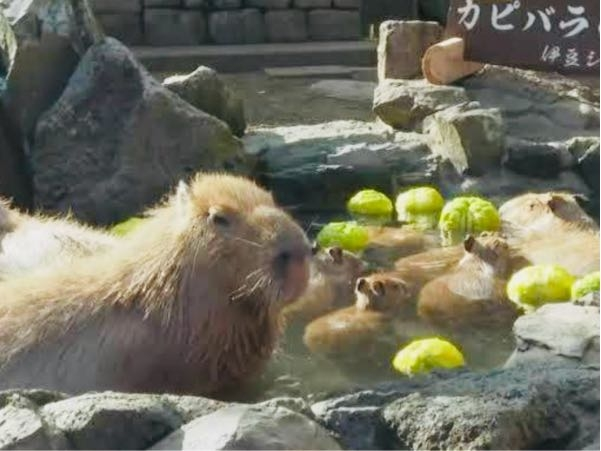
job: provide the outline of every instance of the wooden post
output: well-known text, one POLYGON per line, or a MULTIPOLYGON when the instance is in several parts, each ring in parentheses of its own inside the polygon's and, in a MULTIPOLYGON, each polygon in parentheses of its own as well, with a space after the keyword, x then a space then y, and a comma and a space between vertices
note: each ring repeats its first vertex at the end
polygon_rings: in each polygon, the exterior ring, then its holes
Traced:
POLYGON ((474 73, 484 67, 484 64, 470 61, 466 61, 463 57, 464 47, 464 42, 462 38, 454 37, 433 45, 427 49, 422 59, 422 72, 427 80, 433 84, 444 85, 449 84, 474 73))

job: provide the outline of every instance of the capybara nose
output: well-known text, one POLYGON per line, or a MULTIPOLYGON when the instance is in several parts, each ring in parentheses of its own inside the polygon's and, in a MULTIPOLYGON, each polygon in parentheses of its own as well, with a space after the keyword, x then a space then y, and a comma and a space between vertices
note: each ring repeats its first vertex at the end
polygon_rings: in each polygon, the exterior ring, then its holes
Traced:
POLYGON ((310 265, 311 247, 303 245, 283 250, 276 258, 276 264, 283 269, 282 300, 287 303, 295 300, 303 294, 308 284, 310 272, 310 265))

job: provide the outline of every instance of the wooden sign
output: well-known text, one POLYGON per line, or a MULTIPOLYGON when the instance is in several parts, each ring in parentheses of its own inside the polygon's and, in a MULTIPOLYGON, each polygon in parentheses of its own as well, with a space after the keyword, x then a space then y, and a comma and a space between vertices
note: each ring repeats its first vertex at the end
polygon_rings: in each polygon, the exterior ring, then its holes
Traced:
POLYGON ((582 73, 599 74, 599 32, 599 0, 451 0, 447 22, 447 35, 461 37, 465 40, 464 60, 564 73, 582 73))

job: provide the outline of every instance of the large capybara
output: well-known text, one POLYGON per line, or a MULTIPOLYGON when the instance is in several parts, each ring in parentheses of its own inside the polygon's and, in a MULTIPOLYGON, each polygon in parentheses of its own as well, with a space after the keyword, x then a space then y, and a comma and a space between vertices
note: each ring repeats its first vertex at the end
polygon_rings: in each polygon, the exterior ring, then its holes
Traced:
POLYGON ((356 295, 356 305, 332 312, 315 320, 307 325, 303 339, 304 343, 313 353, 340 357, 349 356, 362 358, 366 352, 377 352, 381 343, 388 341, 392 336, 392 327, 391 320, 398 311, 404 308, 407 303, 410 292, 405 281, 399 278, 384 277, 380 280, 374 276, 357 279, 355 291, 356 295))
POLYGON ((362 256, 365 260, 382 267, 389 267, 393 266, 395 261, 401 258, 422 252, 435 247, 439 246, 439 237, 408 227, 365 226, 368 232, 369 242, 367 246, 363 251, 362 256))
POLYGON ((189 186, 181 182, 176 194, 152 213, 151 217, 109 251, 0 283, 0 389, 35 387, 72 393, 102 390, 134 392, 181 393, 216 396, 246 381, 270 357, 279 333, 281 308, 302 294, 308 282, 311 247, 303 231, 286 213, 276 206, 271 195, 247 179, 226 175, 209 174, 196 176, 189 186))
POLYGON ((107 232, 96 230, 81 224, 69 218, 54 217, 39 215, 32 216, 22 213, 11 207, 8 201, 0 199, 0 280, 10 276, 21 274, 42 267, 59 264, 63 264, 76 258, 102 251, 112 246, 117 242, 117 238, 107 232))
POLYGON ((559 264, 576 276, 582 276, 599 269, 600 259, 599 248, 600 250, 599 229, 595 222, 584 212, 573 195, 562 193, 551 193, 537 194, 530 193, 515 198, 505 203, 500 209, 503 227, 511 242, 523 256, 534 264, 559 264))
POLYGON ((365 271, 365 264, 359 257, 338 247, 331 247, 325 249, 317 250, 311 261, 309 284, 304 294, 297 300, 284 308, 283 314, 287 322, 298 322, 305 323, 336 309, 352 304, 354 300, 354 288, 356 279, 365 271))
POLYGON ((467 325, 510 325, 517 316, 518 312, 513 304, 508 300, 505 287, 512 268, 512 257, 510 247, 504 238, 494 234, 486 234, 476 238, 469 236, 464 241, 465 255, 452 272, 432 280, 423 287, 419 295, 417 310, 420 317, 434 324, 453 327, 467 325))

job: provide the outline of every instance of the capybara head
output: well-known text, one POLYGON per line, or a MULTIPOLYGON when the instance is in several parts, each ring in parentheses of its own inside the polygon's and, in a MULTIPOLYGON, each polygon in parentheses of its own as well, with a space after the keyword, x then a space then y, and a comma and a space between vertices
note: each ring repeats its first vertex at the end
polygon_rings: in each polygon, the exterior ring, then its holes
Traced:
POLYGON ((500 207, 499 212, 503 221, 507 224, 511 226, 536 229, 540 228, 553 227, 552 221, 558 219, 563 221, 567 224, 588 227, 595 227, 594 222, 581 207, 577 196, 567 193, 550 192, 546 193, 528 193, 514 198, 506 202, 500 207))
POLYGON ((366 268, 366 264, 359 257, 352 253, 337 247, 329 247, 321 250, 314 246, 313 252, 314 252, 313 262, 317 270, 321 273, 336 278, 342 278, 350 280, 354 280, 362 274, 366 268))
POLYGON ((476 237, 469 235, 465 238, 463 244, 465 255, 460 265, 472 261, 486 265, 491 268, 498 276, 505 276, 509 269, 511 258, 511 253, 510 248, 505 238, 497 233, 485 232, 476 237))
MULTIPOLYGON (((182 248, 186 255, 192 273, 197 262, 199 267, 210 268, 210 275, 216 279, 207 281, 229 291, 229 301, 235 301, 249 298, 283 305, 299 297, 306 288, 309 276, 310 245, 303 231, 288 214, 276 206, 272 195, 248 179, 222 174, 199 175, 193 179, 189 186, 181 181, 173 200, 180 222, 178 226, 181 232, 182 248)), ((187 276, 194 279, 194 273, 187 276)))
POLYGON ((373 274, 366 277, 362 277, 357 280, 355 287, 356 301, 355 305, 358 310, 371 310, 380 311, 393 310, 409 306, 411 295, 411 291, 406 281, 398 277, 388 274, 373 274))

